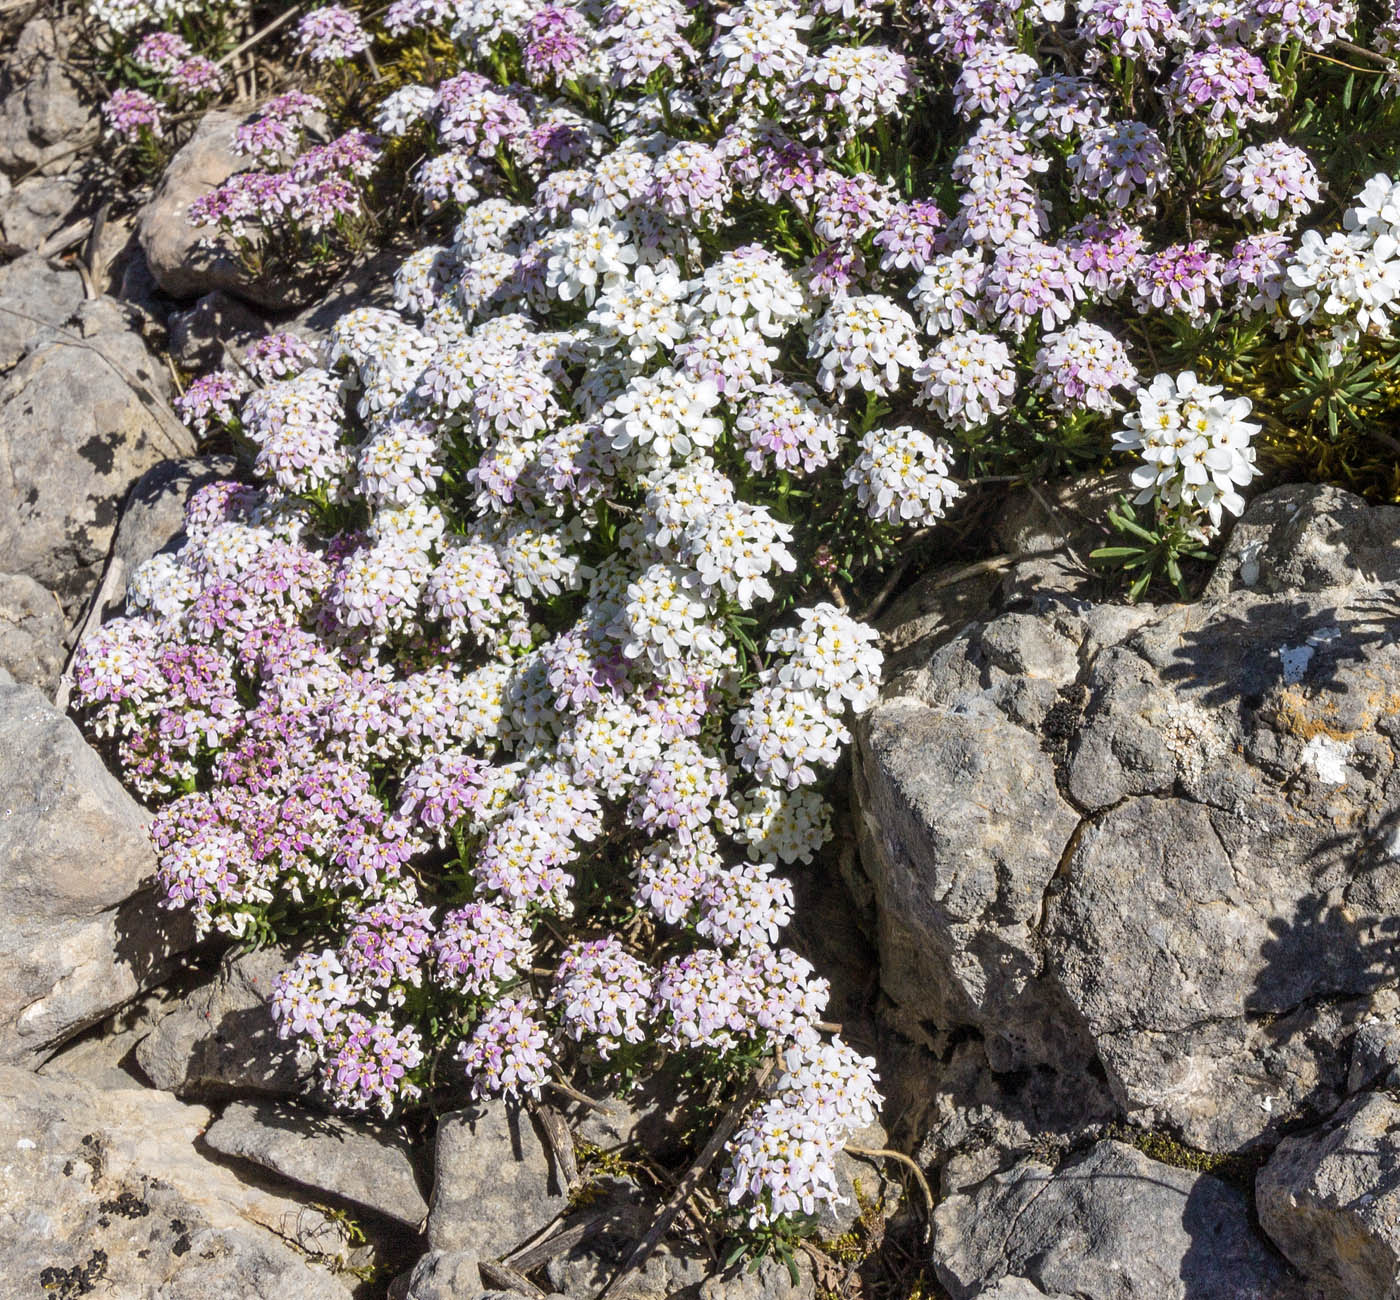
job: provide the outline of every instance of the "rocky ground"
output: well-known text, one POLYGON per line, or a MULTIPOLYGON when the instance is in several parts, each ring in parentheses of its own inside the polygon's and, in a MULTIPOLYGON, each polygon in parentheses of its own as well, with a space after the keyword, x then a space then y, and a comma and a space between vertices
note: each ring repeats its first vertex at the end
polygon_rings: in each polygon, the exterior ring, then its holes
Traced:
MULTIPOLYGON (((784 1269, 720 1273, 705 1242, 677 1237, 611 1294, 715 1299, 896 1294, 1006 1300, 1266 1300, 1400 1297, 1400 608, 1400 513, 1332 489, 1292 485, 1258 497, 1233 533, 1201 600, 1191 605, 1109 604, 1082 562, 1113 482, 1026 493, 1000 517, 988 561, 929 573, 885 617, 888 687, 859 730, 844 880, 807 880, 800 928, 845 1000, 850 1035, 880 1055, 890 1128, 864 1143, 911 1152, 933 1185, 932 1223, 870 1164, 850 1161, 851 1206, 792 1282, 784 1269)), ((200 246, 182 218, 189 201, 231 172, 230 113, 210 113, 144 204, 116 217, 94 169, 97 118, 67 66, 65 29, 10 6, 0 81, 0 928, 0 1297, 390 1297, 595 1296, 647 1223, 635 1155, 666 1140, 664 1098, 565 1115, 594 1172, 581 1185, 559 1139, 501 1104, 393 1130, 325 1115, 302 1097, 306 1066, 276 1038, 263 1000, 280 954, 230 955, 202 945, 152 902, 146 818, 65 714, 64 666, 83 628, 119 603, 126 573, 177 537, 189 487, 235 467, 198 449, 169 407, 175 379, 278 322, 302 326, 386 287, 370 266, 306 309, 296 285, 254 283, 228 254, 200 246)))

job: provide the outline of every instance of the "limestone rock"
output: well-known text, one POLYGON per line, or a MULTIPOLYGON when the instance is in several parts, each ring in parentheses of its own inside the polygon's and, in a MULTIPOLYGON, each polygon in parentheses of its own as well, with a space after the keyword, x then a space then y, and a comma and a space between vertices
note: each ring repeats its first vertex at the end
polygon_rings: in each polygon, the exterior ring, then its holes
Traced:
POLYGON ((1274 1140, 1282 1124, 1328 1114, 1346 1096, 1346 1040, 1378 994, 1400 986, 1400 852, 1393 826, 1400 815, 1400 644, 1387 631, 1400 570, 1400 509, 1368 506, 1340 490, 1298 485, 1258 497, 1240 522, 1203 600, 1190 606, 1130 607, 1031 598, 963 629, 896 680, 858 727, 855 773, 863 868, 874 903, 883 984, 906 1031, 930 1041, 963 1028, 980 1035, 992 1071, 1052 1068, 1097 1090, 1096 1061, 1119 1107, 1143 1124, 1171 1126, 1191 1145, 1220 1152, 1274 1140))
POLYGON ((133 486, 123 506, 120 522, 112 549, 113 560, 120 561, 128 578, 148 559, 160 552, 177 550, 184 540, 184 511, 188 499, 198 488, 216 480, 237 477, 239 465, 234 457, 224 455, 165 460, 148 470, 133 486))
POLYGON ((527 1114, 500 1101, 491 1101, 473 1110, 451 1113, 440 1118, 436 1142, 435 1178, 427 1229, 429 1244, 435 1250, 466 1252, 481 1260, 497 1259, 545 1227, 565 1208, 566 1200, 552 1175, 549 1157, 527 1114))
POLYGON ((1322 1286, 1326 1295, 1339 1300, 1355 1297, 1394 1300, 1400 1296, 1400 1116, 1400 1104, 1391 1096, 1377 1092, 1354 1098, 1323 1129, 1285 1138, 1256 1179, 1256 1202, 1261 1226, 1295 1266, 1322 1286))
MULTIPOLYGON (((622 1300, 669 1300, 673 1297, 693 1297, 697 1300, 815 1300, 816 1286, 809 1260, 802 1254, 797 1255, 798 1277, 795 1283, 784 1264, 768 1257, 751 1273, 745 1262, 720 1270, 696 1243, 673 1238, 660 1245, 640 1267, 618 1282, 608 1294, 622 1300)), ((550 1261, 544 1270, 549 1284, 570 1297, 594 1297, 609 1283, 634 1245, 640 1232, 598 1237, 550 1261)))
MULTIPOLYGON (((901 1198, 898 1182, 890 1178, 882 1158, 853 1155, 842 1148, 834 1162, 837 1191, 841 1201, 836 1204, 822 1202, 818 1214, 818 1234, 825 1239, 836 1238, 851 1230, 863 1213, 869 1212, 881 1218, 887 1218, 896 1211, 901 1198)), ((852 1134, 847 1139, 851 1145, 867 1150, 880 1150, 889 1146, 889 1136, 878 1121, 852 1134)))
POLYGON ((98 133, 98 117, 95 106, 85 103, 79 88, 60 61, 67 44, 65 31, 47 17, 36 17, 24 26, 0 73, 0 169, 16 172, 65 169, 83 146, 95 140, 98 133))
POLYGON ((80 198, 80 184, 70 175, 50 177, 35 176, 18 183, 0 202, 0 233, 7 242, 25 250, 37 250, 50 235, 57 233, 74 215, 80 198))
POLYGON ((265 332, 264 320, 244 303, 224 292, 216 290, 201 297, 188 309, 172 313, 168 322, 171 356, 187 370, 204 371, 223 364, 226 351, 236 351, 265 332))
POLYGON ((1047 1293, 1026 1278, 1006 1276, 991 1286, 976 1293, 976 1300, 1074 1300, 1062 1292, 1047 1293))
POLYGON ((243 954, 219 969, 214 977, 173 1004, 134 1048, 136 1061, 155 1086, 183 1097, 218 1098, 240 1093, 286 1096, 299 1092, 310 1077, 310 1064, 292 1043, 279 1038, 267 1002, 275 978, 289 963, 284 951, 272 948, 243 954))
POLYGON ((36 687, 49 696, 56 686, 66 658, 67 620, 54 594, 26 575, 0 573, 0 661, 16 680, 36 687))
POLYGON ((71 317, 85 299, 81 276, 77 272, 57 269, 31 253, 0 267, 0 307, 7 310, 0 310, 0 372, 8 370, 20 361, 48 326, 58 326, 71 317))
POLYGON ((461 1297, 479 1297, 489 1293, 483 1292, 477 1258, 469 1252, 428 1251, 415 1265, 402 1290, 402 1300, 457 1300, 461 1297))
POLYGON ((1036 927, 1040 919, 1044 892, 1080 819, 1056 789, 1053 764, 1032 735, 990 707, 972 702, 964 709, 939 708, 917 698, 896 697, 881 704, 861 721, 857 783, 864 853, 875 890, 882 980, 888 993, 912 1020, 987 1025, 1009 1035, 1042 1022, 1026 1004, 1030 982, 1038 967, 1036 927))
POLYGON ((250 1161, 298 1183, 353 1202, 416 1229, 426 1217, 428 1205, 419 1190, 411 1153, 406 1145, 379 1127, 273 1102, 234 1101, 208 1130, 204 1139, 213 1151, 250 1161))
POLYGON ((1081 1158, 1054 1171, 1029 1159, 941 1202, 935 1214, 934 1268, 954 1300, 973 1300, 1007 1276, 1026 1280, 1046 1294, 1061 1292, 1086 1300, 1240 1300, 1255 1296, 1278 1300, 1305 1300, 1307 1291, 1284 1262, 1251 1230, 1245 1196, 1217 1178, 1165 1165, 1122 1143, 1102 1140, 1081 1158))
POLYGON ((141 889, 156 867, 142 812, 85 742, 74 724, 55 710, 32 686, 0 685, 0 1062, 36 1064, 55 1047, 163 977, 171 955, 191 941, 183 925, 155 907, 153 898, 141 889))
POLYGON ((0 553, 11 571, 25 573, 57 593, 71 613, 93 590, 111 545, 121 503, 141 473, 166 457, 192 454, 194 442, 167 406, 168 380, 120 308, 109 299, 85 303, 78 311, 76 332, 42 334, 33 349, 0 386, 0 553))
POLYGON ((349 1300, 350 1290, 322 1264, 350 1262, 344 1230, 307 1205, 253 1187, 198 1153, 195 1144, 209 1112, 143 1088, 103 1091, 68 1078, 44 1077, 0 1066, 0 1273, 6 1296, 106 1294, 126 1300, 225 1300, 232 1296, 274 1300, 349 1300))

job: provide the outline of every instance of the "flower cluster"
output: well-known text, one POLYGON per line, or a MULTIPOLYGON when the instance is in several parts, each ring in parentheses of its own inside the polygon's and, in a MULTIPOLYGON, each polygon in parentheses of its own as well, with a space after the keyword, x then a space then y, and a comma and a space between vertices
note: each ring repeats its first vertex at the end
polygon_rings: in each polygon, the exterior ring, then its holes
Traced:
POLYGON ((1157 501, 1167 508, 1190 516, 1205 515, 1212 528, 1219 528, 1225 511, 1238 516, 1245 504, 1239 490, 1259 474, 1251 442, 1260 426, 1245 419, 1252 410, 1249 398, 1225 396, 1219 386, 1203 384, 1189 371, 1174 377, 1160 374, 1138 394, 1138 409, 1125 417, 1124 428, 1115 435, 1115 443, 1121 450, 1138 452, 1145 463, 1131 475, 1140 502, 1157 501))
MULTIPOLYGON (((207 103, 225 87, 224 71, 210 58, 196 50, 181 32, 166 29, 146 30, 129 50, 129 62, 142 79, 140 86, 117 87, 102 106, 102 114, 113 134, 125 141, 153 141, 163 139, 167 120, 174 111, 186 112, 207 103)), ((191 7, 185 0, 125 0, 93 0, 91 15, 123 39, 152 25, 182 18, 191 7)))
MULTIPOLYGON (((835 1198, 834 1155, 879 1106, 873 1064, 820 1030, 827 986, 781 939, 795 906, 789 869, 817 862, 833 830, 827 782, 881 678, 877 638, 846 606, 900 536, 931 529, 956 506, 963 479, 1043 472, 1116 451, 1137 454, 1137 499, 1207 537, 1257 474, 1252 400, 1199 380, 1183 359, 1210 335, 1242 353, 1277 333, 1330 354, 1388 338, 1400 285, 1400 184, 1374 176, 1337 231, 1297 230, 1338 183, 1337 163, 1274 127, 1299 120, 1300 79, 1336 75, 1299 53, 1363 33, 1348 5, 1085 3, 929 0, 899 17, 859 0, 744 0, 729 7, 664 0, 395 0, 381 15, 333 5, 304 15, 294 41, 330 87, 377 34, 432 49, 433 84, 401 83, 352 126, 304 90, 268 100, 234 132, 246 164, 189 213, 257 249, 320 247, 362 218, 369 180, 396 159, 431 240, 404 258, 382 305, 347 309, 317 345, 278 332, 250 348, 245 367, 200 378, 180 401, 192 429, 227 433, 247 452, 255 483, 203 487, 188 503, 185 546, 133 575, 126 613, 88 639, 75 660, 76 696, 135 788, 152 803, 164 894, 203 928, 247 939, 314 929, 329 940, 295 960, 273 997, 281 1032, 307 1042, 338 1105, 391 1111, 450 1069, 477 1095, 536 1096, 560 1072, 630 1072, 679 1052, 721 1071, 772 1054, 783 1070, 733 1138, 722 1190, 761 1229, 835 1198)), ((170 78, 192 55, 168 29, 144 35, 133 58, 148 76, 170 78)), ((159 109, 129 93, 107 116, 128 135, 160 130, 159 109)))

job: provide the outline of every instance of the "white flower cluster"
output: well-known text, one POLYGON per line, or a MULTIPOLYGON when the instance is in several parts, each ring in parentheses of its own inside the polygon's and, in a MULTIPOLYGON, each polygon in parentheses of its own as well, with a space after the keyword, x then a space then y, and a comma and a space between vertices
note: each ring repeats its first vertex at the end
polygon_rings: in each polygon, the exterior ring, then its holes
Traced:
POLYGON ((1202 384, 1191 371, 1176 376, 1158 375, 1138 394, 1138 410, 1124 417, 1125 428, 1115 433, 1115 445, 1121 450, 1138 452, 1145 462, 1131 474, 1139 504, 1153 501, 1190 519, 1204 513, 1212 529, 1220 526, 1224 511, 1238 516, 1246 505, 1239 491, 1258 475, 1252 440, 1260 426, 1247 420, 1253 406, 1246 397, 1227 398, 1219 386, 1202 384))
POLYGON ((1290 315, 1301 322, 1317 320, 1330 327, 1329 359, 1335 366, 1362 335, 1389 338, 1393 321, 1400 312, 1400 182, 1383 173, 1371 178, 1344 217, 1345 230, 1325 236, 1315 230, 1306 230, 1287 269, 1284 285, 1290 315))

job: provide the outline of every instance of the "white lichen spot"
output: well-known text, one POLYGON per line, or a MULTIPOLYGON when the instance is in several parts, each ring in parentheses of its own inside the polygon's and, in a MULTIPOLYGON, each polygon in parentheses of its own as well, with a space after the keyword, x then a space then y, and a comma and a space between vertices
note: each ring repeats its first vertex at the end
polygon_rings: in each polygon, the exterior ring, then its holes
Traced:
POLYGON ((1297 684, 1305 676, 1316 650, 1341 636, 1341 629, 1336 626, 1326 626, 1311 633, 1304 644, 1297 646, 1280 646, 1278 652, 1281 662, 1284 685, 1297 684))
POLYGON ((1259 581, 1261 569, 1260 564, 1260 557, 1264 549, 1264 542, 1260 540, 1253 540, 1241 547, 1239 559, 1239 578, 1243 585, 1250 588, 1254 587, 1259 581))
POLYGON ((1306 644, 1298 646, 1279 646, 1278 653, 1281 661, 1283 681, 1285 685, 1294 685, 1302 680, 1315 653, 1314 646, 1306 644))
POLYGON ((1165 702, 1164 716, 1153 717, 1159 733, 1175 759, 1180 777, 1190 785, 1198 784, 1208 771, 1214 770, 1225 758, 1227 751, 1212 718, 1202 710, 1181 697, 1172 695, 1165 702))
POLYGON ((1309 740, 1301 754, 1302 762, 1311 764, 1320 780, 1326 784, 1343 786, 1348 778, 1347 759, 1352 755, 1353 749, 1349 743, 1339 742, 1324 735, 1318 735, 1309 740))
POLYGON ((16 1144, 17 1149, 22 1150, 32 1150, 37 1146, 34 1140, 27 1138, 20 1138, 16 1144))

